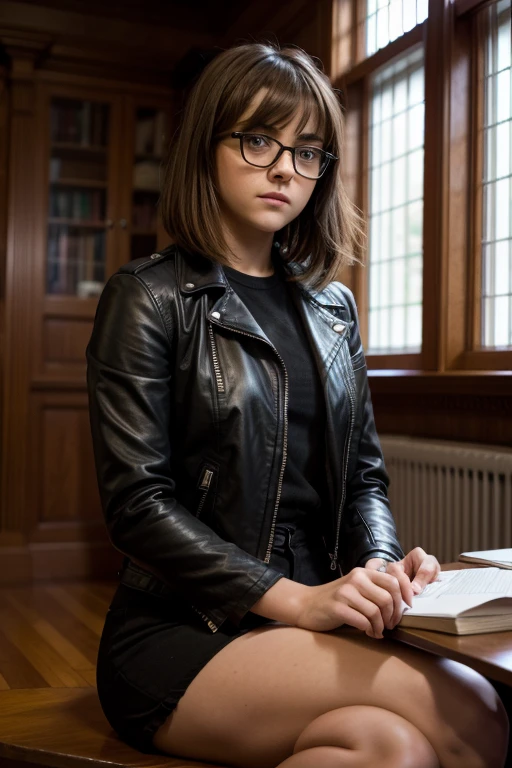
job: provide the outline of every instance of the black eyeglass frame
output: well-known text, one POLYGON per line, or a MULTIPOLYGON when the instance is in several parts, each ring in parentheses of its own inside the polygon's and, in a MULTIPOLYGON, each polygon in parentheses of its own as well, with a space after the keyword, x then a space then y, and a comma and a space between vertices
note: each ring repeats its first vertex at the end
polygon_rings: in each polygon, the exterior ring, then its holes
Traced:
POLYGON ((240 132, 232 132, 231 137, 240 139, 240 150, 243 160, 254 167, 265 168, 270 167, 276 163, 286 149, 292 153, 293 166, 296 172, 303 177, 312 180, 316 180, 322 177, 332 161, 337 161, 339 158, 323 149, 305 144, 298 147, 292 147, 284 145, 276 139, 265 134, 249 132, 248 133, 240 132), (248 161, 244 154, 243 145, 243 139, 248 136, 259 136, 277 143, 280 147, 276 156, 271 163, 264 165, 259 165, 248 161), (326 158, 326 163, 320 175, 315 177, 307 176, 298 170, 296 164, 296 158, 295 154, 296 150, 301 150, 306 148, 315 149, 323 154, 326 158))

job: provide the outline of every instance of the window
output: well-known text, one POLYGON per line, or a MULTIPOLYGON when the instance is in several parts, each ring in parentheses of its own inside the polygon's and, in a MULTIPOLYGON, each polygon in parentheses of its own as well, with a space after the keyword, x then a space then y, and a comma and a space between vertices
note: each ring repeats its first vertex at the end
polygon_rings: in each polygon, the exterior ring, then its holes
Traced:
POLYGON ((428 0, 367 0, 366 31, 366 54, 370 56, 425 20, 428 15, 428 0))
POLYGON ((482 234, 482 297, 481 328, 482 346, 491 348, 512 346, 512 105, 511 50, 511 0, 500 0, 486 10, 488 29, 486 37, 484 64, 484 105, 483 150, 484 156, 482 186, 483 215, 482 234))
POLYGON ((420 352, 422 339, 423 200, 424 130, 424 83, 423 52, 420 48, 377 71, 372 78, 370 116, 369 273, 369 353, 420 352))

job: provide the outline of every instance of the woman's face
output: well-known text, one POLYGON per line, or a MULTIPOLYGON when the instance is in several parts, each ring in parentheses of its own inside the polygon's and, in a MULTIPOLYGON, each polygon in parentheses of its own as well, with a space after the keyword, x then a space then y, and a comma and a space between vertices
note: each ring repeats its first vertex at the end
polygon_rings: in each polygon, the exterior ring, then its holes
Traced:
MULTIPOLYGON (((286 150, 274 165, 268 168, 261 168, 248 164, 240 153, 240 139, 229 136, 218 143, 216 150, 216 176, 220 207, 224 221, 232 232, 244 236, 256 232, 273 233, 281 229, 300 214, 311 197, 317 181, 306 178, 296 173, 291 153, 286 150), (261 196, 278 191, 290 200, 278 206, 261 196)), ((296 134, 301 115, 299 114, 281 132, 265 127, 254 127, 250 132, 260 132, 278 140, 284 145, 293 147, 303 145, 323 147, 323 142, 315 139, 301 140, 296 134)), ((241 118, 240 122, 253 113, 260 100, 266 94, 262 88, 241 118)), ((314 120, 311 116, 300 135, 315 132, 314 120)), ((238 123, 232 131, 241 130, 238 123)))

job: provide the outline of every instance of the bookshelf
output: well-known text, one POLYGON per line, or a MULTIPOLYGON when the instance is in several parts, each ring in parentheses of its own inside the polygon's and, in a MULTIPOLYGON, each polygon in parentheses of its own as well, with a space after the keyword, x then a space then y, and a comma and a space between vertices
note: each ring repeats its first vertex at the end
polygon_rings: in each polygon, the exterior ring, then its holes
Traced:
POLYGON ((90 98, 49 92, 48 97, 48 202, 46 214, 47 233, 45 291, 47 297, 93 299, 99 296, 109 274, 126 261, 150 254, 166 241, 159 223, 157 209, 160 193, 162 169, 169 129, 169 104, 140 104, 136 98, 128 95, 104 102, 90 98))
POLYGON ((98 296, 102 289, 106 278, 106 204, 109 191, 107 185, 110 132, 110 105, 89 100, 56 96, 50 100, 50 144, 47 230, 46 293, 84 298, 98 296))

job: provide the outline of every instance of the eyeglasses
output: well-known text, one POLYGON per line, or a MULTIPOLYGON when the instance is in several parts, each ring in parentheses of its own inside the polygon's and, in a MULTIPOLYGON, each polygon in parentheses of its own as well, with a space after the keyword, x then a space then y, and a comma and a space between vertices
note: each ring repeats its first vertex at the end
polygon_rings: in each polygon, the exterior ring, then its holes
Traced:
POLYGON ((241 155, 246 162, 254 166, 263 168, 273 166, 286 149, 291 152, 295 171, 300 175, 310 179, 318 179, 324 174, 330 162, 338 160, 336 156, 317 147, 310 146, 288 147, 277 140, 264 134, 233 132, 230 137, 239 139, 241 155))

